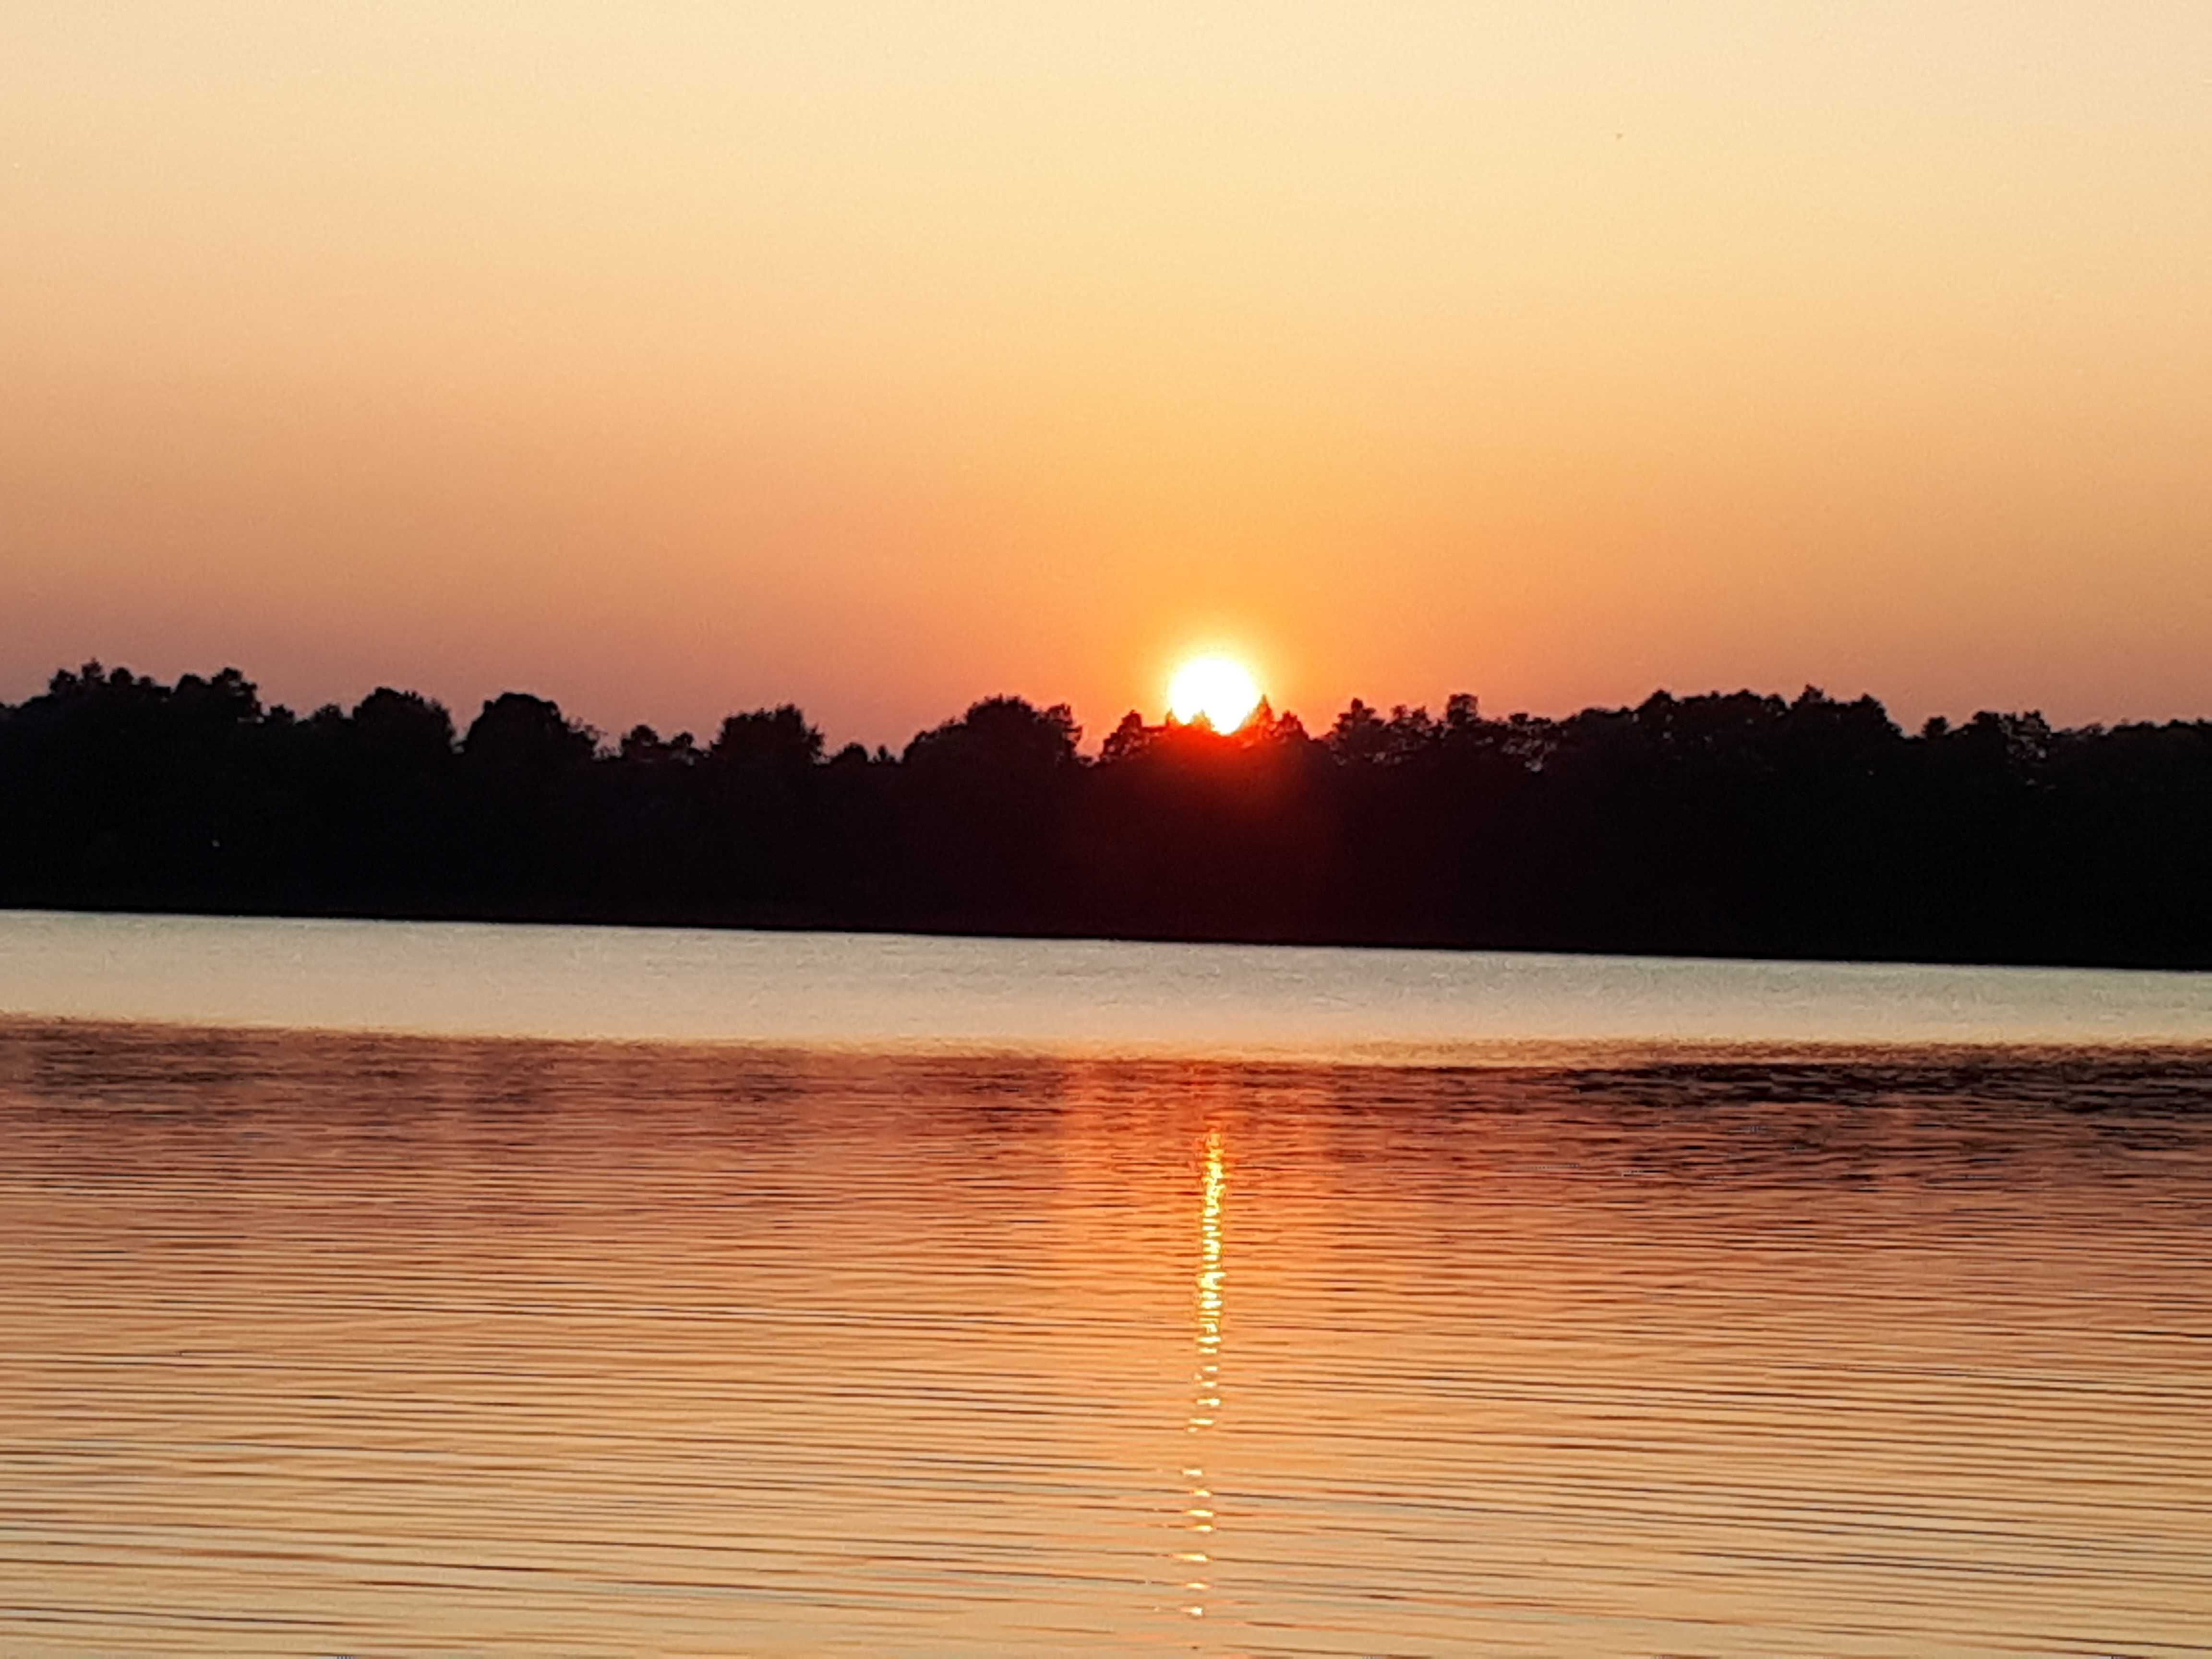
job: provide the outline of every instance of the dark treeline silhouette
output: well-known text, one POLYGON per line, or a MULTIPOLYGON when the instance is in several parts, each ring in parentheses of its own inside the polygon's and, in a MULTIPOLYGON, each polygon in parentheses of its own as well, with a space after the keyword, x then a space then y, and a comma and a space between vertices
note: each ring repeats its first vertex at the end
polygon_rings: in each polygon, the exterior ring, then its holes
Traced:
POLYGON ((1089 759, 1068 709, 994 696, 890 751, 837 750, 792 706, 731 715, 705 743, 640 726, 609 742, 543 699, 511 692, 489 701, 463 733, 439 703, 390 688, 303 716, 267 704, 236 670, 169 684, 91 664, 0 714, 0 902, 7 906, 823 927, 1799 957, 2212 966, 2212 721, 2054 730, 2038 714, 1989 714, 1905 734, 1872 698, 1656 694, 1636 708, 1492 720, 1459 696, 1442 713, 1352 705, 1321 735, 1267 711, 1233 735, 1127 717, 1089 759))

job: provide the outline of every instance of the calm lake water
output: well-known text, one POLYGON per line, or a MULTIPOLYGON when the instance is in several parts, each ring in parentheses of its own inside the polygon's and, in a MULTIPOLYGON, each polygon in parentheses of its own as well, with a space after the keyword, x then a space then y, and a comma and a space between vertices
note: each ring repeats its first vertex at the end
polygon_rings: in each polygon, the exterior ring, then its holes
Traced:
POLYGON ((2212 1042, 2212 975, 1578 957, 1551 955, 926 938, 909 936, 0 913, 0 1013, 204 1024, 591 1039, 745 1042, 854 1048, 1420 1062, 1508 1057, 1533 1048, 1580 1061, 1592 1045, 2212 1042))
POLYGON ((583 1655, 1107 1653, 1846 1656, 2212 1654, 2212 982, 2204 978, 778 936, 0 915, 0 1654, 583 1655))

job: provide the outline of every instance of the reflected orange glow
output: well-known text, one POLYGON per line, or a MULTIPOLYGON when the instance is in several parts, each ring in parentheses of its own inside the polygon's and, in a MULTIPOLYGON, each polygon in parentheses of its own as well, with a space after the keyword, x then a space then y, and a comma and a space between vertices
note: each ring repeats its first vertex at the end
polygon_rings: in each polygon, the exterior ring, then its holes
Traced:
POLYGON ((2094 1632, 2101 1652, 2191 1651, 2212 1600, 2212 1442, 2203 1430, 2212 1126, 2176 1103, 2205 1079, 2202 1058, 1984 1048, 1971 1071, 1942 1050, 1735 1050, 1739 1062, 1400 1068, 1184 1065, 623 1042, 534 1042, 0 1020, 0 1620, 8 1659, 133 1652, 368 1651, 1038 1653, 1066 1632, 1101 1650, 1209 1652, 1608 1652, 1775 1653, 1790 1632, 1856 1632, 1863 1652, 2017 1651, 2024 1632, 2094 1632), (1228 1139, 1264 1122, 1264 1156, 1239 1165, 1237 1417, 1225 1416, 1228 1139))
MULTIPOLYGON (((1222 1402, 1220 1375, 1224 1301, 1224 1201, 1227 1185, 1222 1131, 1217 1127, 1209 1128, 1205 1143, 1200 1220, 1200 1261, 1195 1282, 1197 1364, 1194 1408, 1186 1424, 1188 1434, 1199 1436, 1215 1427, 1222 1402)), ((1207 1544, 1215 1528, 1216 1511, 1203 1457, 1194 1454, 1182 1471, 1190 1483, 1184 1515, 1200 1545, 1207 1544)), ((1177 1563, 1197 1570, 1182 1584, 1189 1599, 1183 1610, 1192 1618, 1205 1616, 1204 1596, 1212 1586, 1203 1570, 1210 1565, 1210 1550, 1199 1547, 1177 1554, 1177 1563)))

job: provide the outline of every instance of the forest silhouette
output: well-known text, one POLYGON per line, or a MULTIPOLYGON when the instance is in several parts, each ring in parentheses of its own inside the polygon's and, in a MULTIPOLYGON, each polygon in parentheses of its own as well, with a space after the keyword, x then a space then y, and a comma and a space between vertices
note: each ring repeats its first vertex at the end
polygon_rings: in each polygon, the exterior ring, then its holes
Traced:
POLYGON ((1385 714, 1356 701, 1321 734, 1267 709, 1234 734, 1126 717, 1091 758, 1068 708, 994 696, 892 751, 826 744, 794 706, 732 714, 706 742, 640 726, 610 741, 540 698, 512 691, 488 701, 464 733, 439 702, 391 688, 303 715, 269 704, 236 669, 169 684, 89 663, 0 714, 0 904, 16 907, 788 927, 1776 957, 2212 967, 2212 720, 2054 729, 2038 714, 1990 713, 1906 733, 1873 698, 1656 693, 1634 708, 1487 719, 1473 696, 1385 714))

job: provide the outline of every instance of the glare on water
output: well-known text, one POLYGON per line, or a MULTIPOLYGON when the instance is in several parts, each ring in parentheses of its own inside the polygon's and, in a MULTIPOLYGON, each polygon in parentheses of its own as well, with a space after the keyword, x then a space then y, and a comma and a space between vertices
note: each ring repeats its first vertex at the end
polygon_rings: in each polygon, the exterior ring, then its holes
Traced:
MULTIPOLYGON (((1226 1185, 1221 1129, 1212 1127, 1206 1136, 1200 1214, 1200 1255, 1196 1281, 1196 1351, 1195 1398, 1187 1426, 1194 1437, 1212 1428, 1221 1407, 1221 1363, 1224 1271, 1223 1256, 1223 1200, 1226 1185)), ((1206 1547, 1217 1516, 1202 1456, 1202 1442, 1193 1440, 1193 1462, 1182 1472, 1194 1484, 1189 1487, 1192 1549, 1177 1556, 1178 1561, 1201 1571, 1183 1584, 1193 1599, 1185 1609, 1193 1618, 1205 1615, 1204 1595, 1210 1586, 1201 1573, 1212 1559, 1206 1547)))

